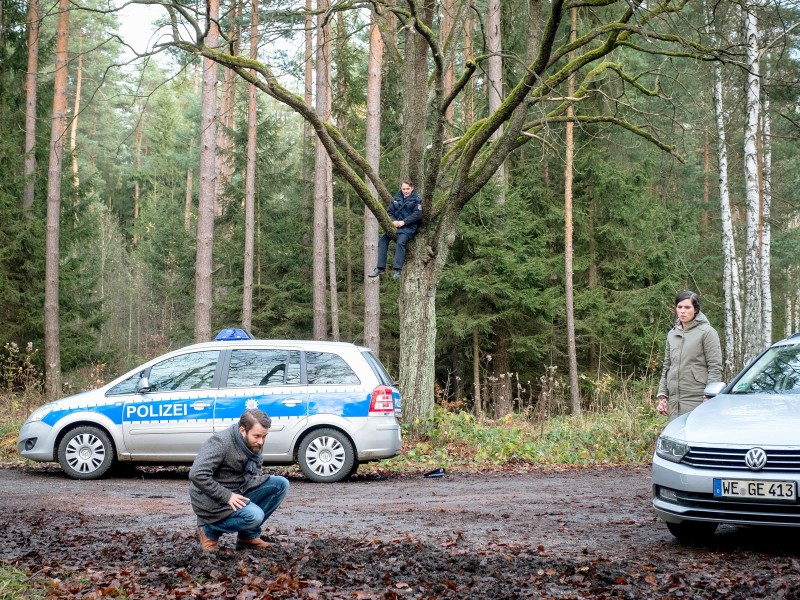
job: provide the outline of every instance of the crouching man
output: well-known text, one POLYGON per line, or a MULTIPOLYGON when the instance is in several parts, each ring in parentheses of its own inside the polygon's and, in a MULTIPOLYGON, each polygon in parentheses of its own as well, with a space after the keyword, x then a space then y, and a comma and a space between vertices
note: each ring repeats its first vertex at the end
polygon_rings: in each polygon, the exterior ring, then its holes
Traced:
POLYGON ((239 421, 227 429, 217 433, 203 444, 189 472, 191 504, 197 517, 199 542, 203 551, 209 553, 217 550, 219 537, 225 533, 238 533, 236 549, 257 548, 266 548, 270 545, 260 538, 262 525, 280 505, 289 489, 289 482, 285 477, 265 475, 262 471, 262 448, 272 421, 262 410, 250 409, 242 414, 239 421))

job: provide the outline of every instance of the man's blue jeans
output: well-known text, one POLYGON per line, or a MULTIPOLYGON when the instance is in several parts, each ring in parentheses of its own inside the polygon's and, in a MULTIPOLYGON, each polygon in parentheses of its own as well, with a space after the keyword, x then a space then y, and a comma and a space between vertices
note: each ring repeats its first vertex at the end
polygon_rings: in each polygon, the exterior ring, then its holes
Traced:
POLYGON ((251 501, 246 506, 234 512, 226 518, 213 524, 207 524, 203 526, 205 534, 210 540, 216 540, 224 533, 238 533, 241 540, 248 540, 260 537, 262 525, 280 505, 289 489, 289 481, 284 477, 272 475, 260 486, 245 494, 251 501))
MULTIPOLYGON (((403 233, 397 233, 396 247, 394 252, 393 269, 400 271, 404 264, 406 252, 406 244, 413 238, 413 234, 403 233)), ((379 239, 377 268, 383 270, 386 268, 388 249, 389 244, 391 240, 388 235, 384 233, 379 239)))

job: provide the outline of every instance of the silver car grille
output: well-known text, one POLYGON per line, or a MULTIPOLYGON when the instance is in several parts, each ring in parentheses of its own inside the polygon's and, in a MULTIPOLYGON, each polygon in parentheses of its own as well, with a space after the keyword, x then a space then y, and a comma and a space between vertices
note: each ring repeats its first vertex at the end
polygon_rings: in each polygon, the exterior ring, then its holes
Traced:
MULTIPOLYGON (((684 457, 681 462, 696 468, 703 468, 719 470, 749 470, 745 462, 745 454, 752 448, 722 448, 690 447, 689 451, 684 457)), ((765 465, 759 472, 771 472, 800 473, 800 449, 792 450, 775 450, 765 449, 767 460, 765 465)))

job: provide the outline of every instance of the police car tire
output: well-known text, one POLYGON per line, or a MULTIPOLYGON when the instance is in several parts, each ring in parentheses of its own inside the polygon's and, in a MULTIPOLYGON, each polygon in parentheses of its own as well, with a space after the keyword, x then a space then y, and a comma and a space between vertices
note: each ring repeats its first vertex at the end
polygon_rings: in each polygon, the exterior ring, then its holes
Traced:
POLYGON ((101 429, 91 426, 83 426, 70 430, 62 439, 58 448, 58 461, 65 473, 73 479, 90 480, 102 477, 113 465, 115 456, 114 447, 108 435, 101 429))
POLYGON ((299 447, 298 460, 301 469, 307 478, 314 482, 323 483, 331 483, 340 481, 350 476, 354 470, 355 456, 354 448, 347 436, 337 430, 329 428, 321 428, 313 431, 304 438, 299 447))

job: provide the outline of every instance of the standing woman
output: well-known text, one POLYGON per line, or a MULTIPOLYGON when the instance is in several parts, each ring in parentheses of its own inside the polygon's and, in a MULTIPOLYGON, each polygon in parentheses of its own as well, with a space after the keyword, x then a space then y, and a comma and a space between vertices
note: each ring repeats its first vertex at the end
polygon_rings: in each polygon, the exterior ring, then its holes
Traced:
POLYGON ((660 414, 669 416, 669 421, 697 407, 703 400, 705 386, 710 382, 722 381, 722 354, 718 334, 701 311, 698 296, 692 291, 683 291, 676 296, 675 305, 677 320, 667 337, 663 371, 658 390, 658 402, 657 409, 660 414))

